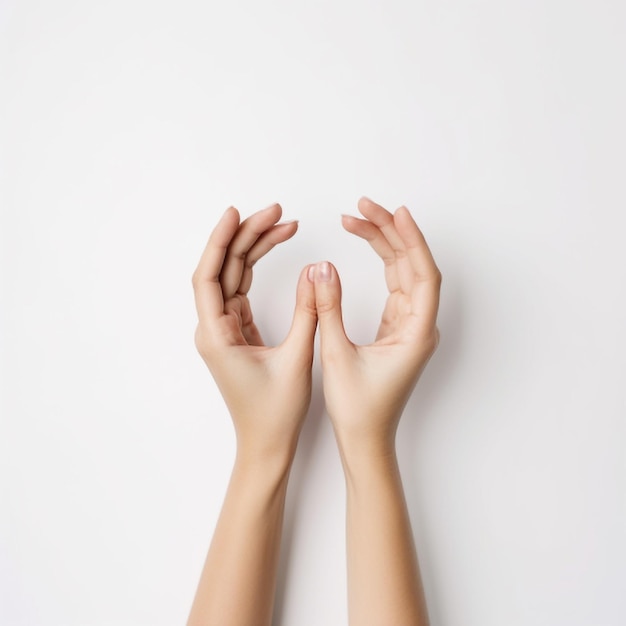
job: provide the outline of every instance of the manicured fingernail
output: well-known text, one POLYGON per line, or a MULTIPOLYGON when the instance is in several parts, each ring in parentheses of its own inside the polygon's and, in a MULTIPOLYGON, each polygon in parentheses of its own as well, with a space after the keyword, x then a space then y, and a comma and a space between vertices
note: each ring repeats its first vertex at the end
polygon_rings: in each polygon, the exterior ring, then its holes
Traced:
POLYGON ((331 274, 330 264, 325 261, 318 264, 319 271, 319 277, 320 281, 327 282, 330 280, 331 274))
POLYGON ((300 222, 298 221, 300 220, 293 219, 291 220, 285 220, 277 223, 276 226, 282 226, 300 222))
POLYGON ((307 272, 307 277, 310 282, 314 282, 315 280, 316 265, 310 265, 307 272))

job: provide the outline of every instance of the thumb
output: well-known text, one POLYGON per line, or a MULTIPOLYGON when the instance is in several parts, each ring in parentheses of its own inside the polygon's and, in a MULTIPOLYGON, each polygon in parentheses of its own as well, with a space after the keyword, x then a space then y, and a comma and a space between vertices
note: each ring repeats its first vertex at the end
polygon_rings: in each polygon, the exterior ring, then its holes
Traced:
POLYGON ((296 293, 296 304, 292 324, 285 342, 293 346, 297 353, 306 354, 312 354, 313 350, 313 343, 317 322, 317 316, 314 285, 309 276, 310 268, 315 266, 309 265, 301 272, 297 286, 296 293))
POLYGON ((315 285, 315 297, 317 313, 320 325, 321 344, 320 344, 322 355, 328 356, 342 351, 347 347, 352 345, 346 335, 342 319, 341 296, 341 286, 337 270, 331 263, 324 261, 314 266, 313 278, 315 285))

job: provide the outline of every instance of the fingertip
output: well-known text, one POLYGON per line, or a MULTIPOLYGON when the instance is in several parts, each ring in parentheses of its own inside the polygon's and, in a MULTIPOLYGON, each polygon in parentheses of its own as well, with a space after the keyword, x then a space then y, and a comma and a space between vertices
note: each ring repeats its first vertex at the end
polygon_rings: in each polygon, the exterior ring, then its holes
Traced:
POLYGON ((357 206, 359 210, 363 215, 364 213, 364 207, 371 204, 374 204, 372 200, 368 197, 364 195, 362 196, 361 196, 357 202, 357 206))
POLYGON ((338 278, 338 273, 336 267, 329 261, 325 260, 317 263, 314 270, 314 282, 318 284, 323 283, 330 283, 335 282, 338 278))
POLYGON ((278 221, 282 215, 283 210, 281 205, 277 202, 274 202, 261 211, 262 212, 270 212, 277 215, 276 220, 278 221))
POLYGON ((284 237, 281 241, 285 241, 289 239, 294 236, 298 229, 299 224, 298 220, 288 220, 281 222, 277 223, 273 228, 280 230, 284 237))
POLYGON ((310 303, 314 303, 315 295, 314 280, 311 279, 311 273, 315 266, 314 264, 309 264, 304 267, 300 273, 297 284, 297 288, 298 300, 303 298, 310 303))
POLYGON ((322 261, 306 266, 304 271, 308 281, 313 284, 325 284, 337 281, 338 279, 338 273, 336 268, 330 261, 322 261))
POLYGON ((421 234, 423 238, 422 232, 408 208, 404 205, 402 205, 394 212, 394 221, 396 224, 398 233, 405 242, 414 242, 421 234))
POLYGON ((355 221, 359 220, 353 216, 346 214, 341 214, 341 225, 347 232, 352 233, 354 228, 355 221))
POLYGON ((299 289, 301 287, 307 288, 312 282, 309 275, 312 267, 315 267, 310 264, 306 264, 302 269, 299 274, 297 284, 299 289))
POLYGON ((406 220, 413 221, 412 217, 408 209, 405 205, 402 205, 396 209, 393 214, 393 219, 396 224, 401 223, 406 220))
POLYGON ((240 214, 238 210, 235 206, 231 205, 224 211, 219 221, 236 220, 238 225, 240 221, 240 214))
POLYGON ((226 214, 231 213, 238 215, 236 216, 239 216, 239 211, 234 205, 230 205, 230 207, 229 205, 224 213, 226 214))
POLYGON ((410 211, 406 205, 401 205, 401 206, 397 208, 394 214, 396 216, 404 215, 414 221, 410 211))
POLYGON ((277 225, 282 215, 282 208, 279 203, 275 202, 266 206, 266 207, 257 211, 248 217, 247 219, 261 219, 264 223, 266 219, 271 220, 270 224, 277 225))
POLYGON ((273 202, 265 207, 264 209, 261 209, 261 211, 268 211, 277 207, 282 210, 281 204, 277 202, 273 202))
POLYGON ((393 214, 382 206, 366 196, 362 196, 359 200, 358 205, 359 210, 364 217, 369 221, 373 223, 378 227, 382 227, 393 221, 393 214))
POLYGON ((351 218, 343 222, 343 226, 346 231, 363 239, 370 240, 375 234, 379 228, 374 222, 367 218, 364 219, 359 217, 349 216, 351 218))
POLYGON ((319 282, 330 282, 332 278, 333 273, 331 264, 327 261, 323 261, 318 264, 316 272, 316 280, 319 282))
POLYGON ((220 246, 228 245, 234 236, 240 224, 240 216, 239 212, 235 207, 231 205, 224 212, 218 221, 210 235, 209 240, 210 243, 220 246))
POLYGON ((307 264, 302 270, 299 277, 298 282, 297 290, 302 298, 306 299, 307 303, 314 308, 315 296, 315 280, 314 276, 315 268, 315 264, 307 264))

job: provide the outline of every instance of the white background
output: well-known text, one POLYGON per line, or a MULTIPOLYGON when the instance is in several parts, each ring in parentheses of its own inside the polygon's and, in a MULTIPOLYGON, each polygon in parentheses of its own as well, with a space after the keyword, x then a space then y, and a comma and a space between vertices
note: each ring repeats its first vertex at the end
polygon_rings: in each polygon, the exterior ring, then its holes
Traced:
MULTIPOLYGON (((352 1, 268 2, 0 0, 1 393, 0 398, 0 621, 3 626, 171 626, 185 622, 231 468, 235 443, 231 423, 207 369, 195 351, 191 275, 211 229, 227 206, 234 203, 244 216, 279 200, 286 218, 300 219, 299 233, 258 264, 251 299, 267 343, 282 341, 291 319, 297 275, 304 264, 324 259, 335 261, 343 280, 347 331, 358 343, 372 339, 385 298, 382 265, 366 244, 341 230, 340 213, 355 213, 357 198, 364 193, 392 210, 406 203, 426 236, 444 277, 440 315, 441 343, 408 405, 399 434, 399 453, 433 626, 619 626, 626 623, 626 419, 625 86, 625 4, 617 0, 352 1)), ((345 625, 344 482, 320 392, 317 362, 314 399, 290 481, 275 626, 345 625)))

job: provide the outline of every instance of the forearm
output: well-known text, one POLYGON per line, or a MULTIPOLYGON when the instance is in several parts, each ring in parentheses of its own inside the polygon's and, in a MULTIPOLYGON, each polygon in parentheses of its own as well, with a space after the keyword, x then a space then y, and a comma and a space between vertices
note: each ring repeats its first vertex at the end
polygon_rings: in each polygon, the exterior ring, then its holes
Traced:
POLYGON ((427 626, 428 619, 412 532, 394 446, 392 443, 369 446, 367 452, 342 450, 342 460, 346 478, 347 508, 348 595, 350 624, 354 626, 383 626, 389 624, 396 626, 427 626))
POLYGON ((188 626, 262 626, 271 623, 286 492, 291 460, 290 454, 276 458, 251 457, 239 451, 202 573, 188 621, 188 626))

